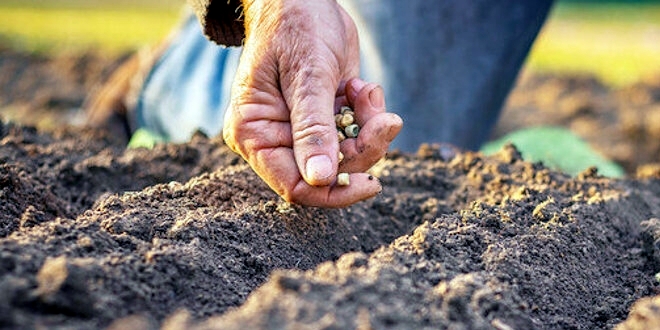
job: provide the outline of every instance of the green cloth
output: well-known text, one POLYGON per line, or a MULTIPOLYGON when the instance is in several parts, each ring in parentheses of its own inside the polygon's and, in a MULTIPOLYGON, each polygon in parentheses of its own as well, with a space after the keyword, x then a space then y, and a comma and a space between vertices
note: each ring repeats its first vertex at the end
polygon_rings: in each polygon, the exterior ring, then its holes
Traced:
POLYGON ((165 139, 159 135, 150 131, 150 130, 144 128, 140 128, 134 132, 128 144, 128 148, 143 148, 152 149, 156 144, 161 143, 165 141, 165 139))
POLYGON ((619 165, 607 159, 598 153, 585 141, 567 129, 556 127, 545 127, 541 126, 515 131, 497 140, 486 143, 481 149, 484 154, 489 155, 496 153, 507 143, 512 143, 519 150, 526 161, 535 162, 541 162, 546 166, 553 169, 562 171, 574 176, 592 166, 597 166, 599 174, 609 177, 622 177, 626 174, 619 165))

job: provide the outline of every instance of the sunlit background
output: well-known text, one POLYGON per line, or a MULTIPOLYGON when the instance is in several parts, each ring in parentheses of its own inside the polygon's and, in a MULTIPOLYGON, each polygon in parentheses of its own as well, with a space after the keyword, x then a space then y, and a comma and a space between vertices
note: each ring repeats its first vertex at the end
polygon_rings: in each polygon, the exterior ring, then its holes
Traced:
POLYGON ((32 52, 49 53, 67 51, 76 51, 94 48, 113 54, 138 48, 148 43, 156 42, 170 31, 179 18, 184 1, 159 0, 140 0, 136 1, 122 0, 109 1, 105 0, 1 0, 0 5, 0 44, 16 49, 26 50, 32 52))
MULTIPOLYGON (((633 82, 649 74, 660 71, 660 1, 589 1, 564 0, 557 2, 546 25, 538 39, 528 60, 528 68, 536 71, 593 73, 608 84, 623 85, 633 82)), ((0 46, 32 52, 47 53, 82 50, 91 48, 114 54, 136 49, 146 44, 155 43, 166 35, 179 19, 185 2, 181 0, 141 0, 137 1, 121 0, 108 1, 89 0, 0 0, 0 46)))
POLYGON ((536 43, 530 56, 528 62, 530 68, 543 71, 579 73, 592 73, 605 82, 617 86, 629 84, 660 71, 660 1, 562 1, 558 2, 536 43))

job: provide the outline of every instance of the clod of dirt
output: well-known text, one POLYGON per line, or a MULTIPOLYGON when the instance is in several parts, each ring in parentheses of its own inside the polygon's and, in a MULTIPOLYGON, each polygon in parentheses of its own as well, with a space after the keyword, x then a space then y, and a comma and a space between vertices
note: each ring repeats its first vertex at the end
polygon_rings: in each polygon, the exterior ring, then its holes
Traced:
POLYGON ((632 306, 630 314, 627 320, 616 327, 615 330, 637 330, 656 329, 660 329, 660 296, 655 296, 653 297, 649 297, 643 298, 638 301, 632 306))

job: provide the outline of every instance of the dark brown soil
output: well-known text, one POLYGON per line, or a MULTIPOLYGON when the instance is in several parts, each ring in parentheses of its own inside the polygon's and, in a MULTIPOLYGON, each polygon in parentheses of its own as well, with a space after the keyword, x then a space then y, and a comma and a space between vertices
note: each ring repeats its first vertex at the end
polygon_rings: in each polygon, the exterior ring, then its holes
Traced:
POLYGON ((97 53, 75 54, 64 54, 55 58, 19 53, 9 50, 3 50, 0 43, 0 92, 0 115, 6 120, 12 120, 39 127, 41 129, 52 130, 63 124, 78 120, 79 109, 89 93, 99 87, 120 64, 128 58, 129 54, 116 58, 97 53))
MULTIPOLYGON (((239 329, 262 328, 354 329, 610 329, 627 319, 622 329, 647 329, 659 319, 656 276, 660 268, 660 170, 647 165, 645 176, 616 180, 600 177, 595 170, 587 170, 576 178, 524 161, 511 145, 492 157, 440 147, 425 146, 415 155, 393 153, 372 170, 384 183, 384 193, 371 200, 340 210, 310 208, 285 204, 236 156, 218 140, 198 134, 189 143, 161 145, 152 150, 127 150, 107 133, 68 127, 50 130, 2 121, 0 131, 0 328, 92 329, 96 328, 129 329, 239 329)), ((526 95, 513 96, 501 127, 518 127, 523 107, 537 108, 537 113, 562 108, 540 99, 560 101, 583 88, 585 100, 597 104, 564 117, 565 125, 575 124, 569 118, 587 118, 602 133, 633 108, 624 91, 612 91, 586 78, 526 77, 517 91, 526 95), (562 89, 562 97, 547 97, 547 85, 562 89)), ((645 132, 605 137, 637 149, 641 155, 623 162, 632 174, 641 163, 658 162, 658 153, 647 154, 655 142, 644 134, 657 134, 648 117, 640 120, 645 132)), ((639 87, 653 99, 638 108, 651 109, 659 105, 654 84, 639 87)))

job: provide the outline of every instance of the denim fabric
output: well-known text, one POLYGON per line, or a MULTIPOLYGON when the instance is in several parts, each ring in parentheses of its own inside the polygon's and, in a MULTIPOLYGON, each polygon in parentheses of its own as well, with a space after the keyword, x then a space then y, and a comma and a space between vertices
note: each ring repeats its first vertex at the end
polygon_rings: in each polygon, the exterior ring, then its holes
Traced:
MULTIPOLYGON (((399 114, 404 120, 404 128, 392 147, 407 151, 415 151, 421 142, 442 142, 473 150, 486 141, 532 43, 544 21, 552 4, 552 0, 460 0, 440 1, 418 0, 339 0, 356 22, 360 34, 361 52, 361 75, 364 80, 380 83, 384 87, 388 110, 399 114)), ((156 65, 146 83, 138 108, 138 124, 175 141, 186 140, 197 126, 208 134, 217 134, 221 129, 224 110, 228 103, 230 86, 240 49, 219 47, 204 38, 198 24, 192 17, 184 25, 168 51, 156 65)))
POLYGON ((136 106, 136 116, 138 128, 145 128, 167 140, 178 142, 186 141, 198 129, 210 136, 217 134, 222 128, 224 112, 228 105, 231 85, 241 52, 240 48, 226 48, 210 42, 202 33, 199 23, 192 14, 181 26, 169 47, 153 67, 145 81, 136 106))

